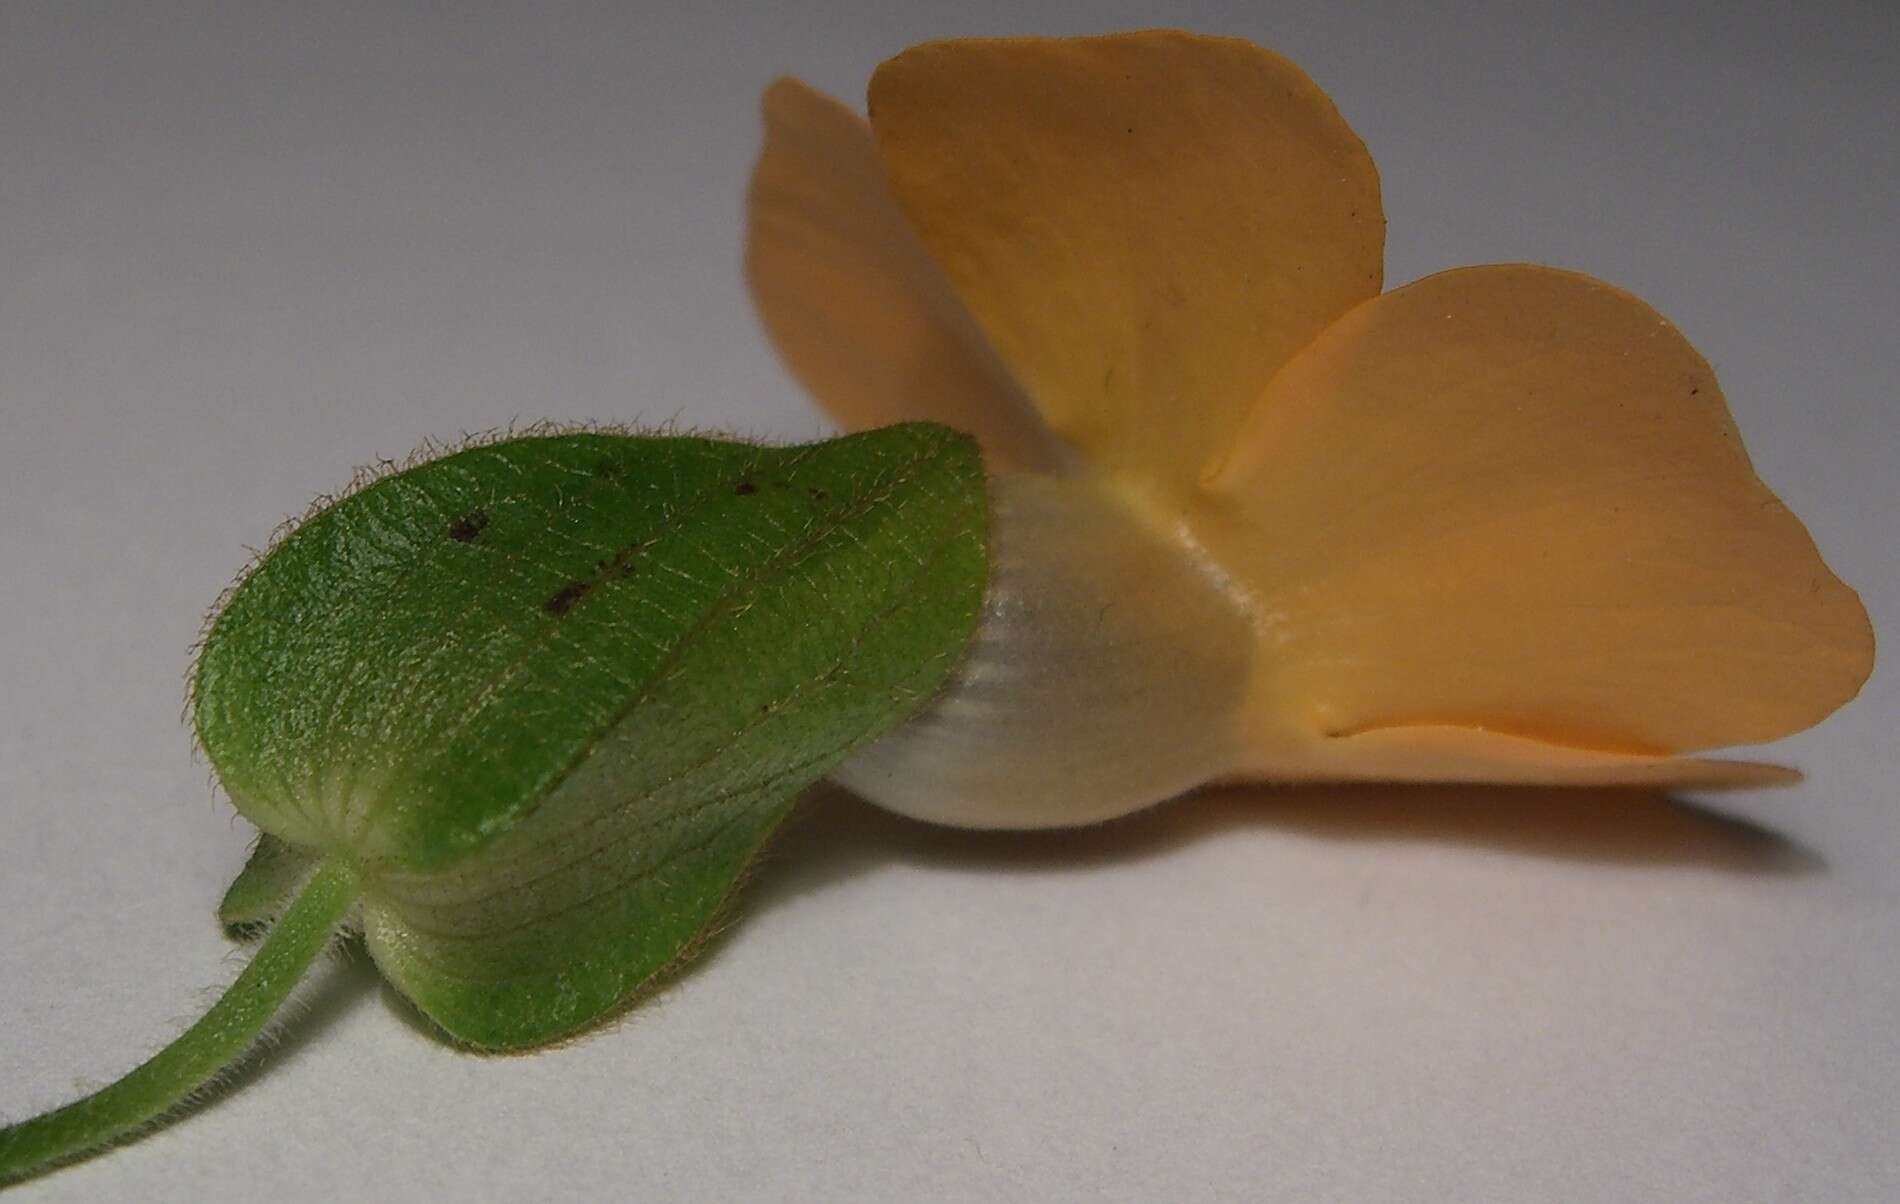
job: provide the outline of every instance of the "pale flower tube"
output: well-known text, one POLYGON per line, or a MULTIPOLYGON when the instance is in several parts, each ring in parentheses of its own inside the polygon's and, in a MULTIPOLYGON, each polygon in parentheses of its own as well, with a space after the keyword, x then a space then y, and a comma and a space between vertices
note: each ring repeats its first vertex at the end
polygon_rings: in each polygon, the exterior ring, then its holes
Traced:
POLYGON ((1781 766, 1685 755, 1776 738, 1814 724, 1853 697, 1873 665, 1873 633, 1857 596, 1826 568, 1805 528, 1755 476, 1710 367, 1668 322, 1635 297, 1585 275, 1522 264, 1462 268, 1381 293, 1384 221, 1373 162, 1328 98, 1287 60, 1238 40, 1162 31, 1091 38, 954 41, 917 46, 881 66, 870 84, 870 120, 792 80, 766 94, 766 138, 749 197, 748 277, 764 323, 788 366, 846 429, 928 418, 974 433, 991 470, 993 573, 982 629, 952 687, 920 718, 847 763, 839 780, 885 807, 938 822, 985 827, 1056 827, 1122 815, 1212 781, 1364 780, 1711 786, 1791 781, 1781 766))

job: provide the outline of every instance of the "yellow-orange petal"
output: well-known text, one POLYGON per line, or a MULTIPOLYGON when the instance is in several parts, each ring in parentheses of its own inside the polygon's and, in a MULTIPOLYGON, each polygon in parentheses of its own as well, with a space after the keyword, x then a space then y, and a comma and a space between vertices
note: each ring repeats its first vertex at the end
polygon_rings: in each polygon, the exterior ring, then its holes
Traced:
POLYGON ((1324 94, 1293 63, 1243 41, 1156 31, 1088 38, 951 41, 918 46, 881 65, 870 86, 871 121, 897 202, 1053 429, 1111 474, 1185 491, 1279 367, 1334 319, 1381 288, 1384 224, 1375 169, 1363 146, 1324 94))
POLYGON ((935 420, 978 436, 991 467, 1052 471, 1065 455, 895 206, 866 122, 833 99, 786 78, 769 87, 762 102, 766 138, 749 188, 746 275, 764 326, 789 367, 826 411, 848 431, 908 420, 935 420))
POLYGON ((1872 667, 1872 631, 1857 596, 1825 567, 1802 523, 1755 477, 1709 366, 1661 316, 1633 296, 1582 275, 1516 264, 1459 270, 1428 278, 1359 306, 1289 364, 1266 391, 1225 461, 1211 468, 1197 530, 1213 556, 1252 598, 1261 630, 1255 724, 1264 742, 1317 736, 1369 750, 1408 727, 1480 729, 1569 749, 1652 755, 1768 740, 1813 724, 1852 697, 1872 667))

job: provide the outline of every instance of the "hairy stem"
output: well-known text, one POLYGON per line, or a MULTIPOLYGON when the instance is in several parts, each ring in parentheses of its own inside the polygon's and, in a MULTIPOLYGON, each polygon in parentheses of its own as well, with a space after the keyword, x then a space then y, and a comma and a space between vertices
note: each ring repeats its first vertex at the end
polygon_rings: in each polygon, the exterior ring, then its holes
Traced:
POLYGON ((360 890, 355 874, 343 864, 323 862, 268 936, 249 965, 204 1017, 160 1052, 112 1084, 76 1102, 0 1130, 0 1185, 23 1178, 116 1142, 174 1108, 247 1049, 329 941, 360 890))

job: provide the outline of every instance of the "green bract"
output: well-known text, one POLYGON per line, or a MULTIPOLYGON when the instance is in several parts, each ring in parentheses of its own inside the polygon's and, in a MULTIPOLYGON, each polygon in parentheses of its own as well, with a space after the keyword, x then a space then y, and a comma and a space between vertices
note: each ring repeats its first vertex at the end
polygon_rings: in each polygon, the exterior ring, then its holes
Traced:
MULTIPOLYGON (((693 943, 800 791, 921 706, 944 683, 974 631, 986 578, 984 471, 972 440, 941 427, 916 423, 790 449, 707 439, 585 433, 511 439, 462 451, 385 478, 308 519, 264 557, 212 621, 196 673, 193 714, 200 739, 232 801, 265 835, 219 912, 238 928, 283 916, 257 957, 303 968, 355 901, 372 957, 392 982, 454 1039, 487 1049, 521 1049, 568 1035, 621 1005, 693 943)), ((237 1024, 204 1022, 129 1078, 63 1110, 0 1131, 0 1181, 94 1147, 160 1114, 243 1048, 290 986, 280 965, 237 1024)), ((218 1008, 247 990, 248 971, 218 1008)))

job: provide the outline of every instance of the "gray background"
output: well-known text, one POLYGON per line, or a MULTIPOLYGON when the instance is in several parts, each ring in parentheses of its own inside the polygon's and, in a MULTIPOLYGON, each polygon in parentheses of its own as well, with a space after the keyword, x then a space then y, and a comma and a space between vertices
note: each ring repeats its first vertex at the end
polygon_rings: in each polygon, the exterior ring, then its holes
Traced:
MULTIPOLYGON (((755 94, 782 71, 855 99, 878 59, 926 36, 1178 25, 1251 37, 1290 54, 1331 91, 1383 169, 1394 284, 1449 265, 1528 258, 1587 270, 1634 289, 1674 318, 1717 365, 1755 458, 1891 637, 1900 614, 1896 561, 1894 5, 1279 4, 828 3, 508 6, 5 4, 0 11, 0 1112, 16 1117, 120 1072, 195 1015, 237 963, 207 913, 242 858, 249 833, 212 794, 180 721, 181 682, 202 610, 278 522, 373 458, 516 419, 673 419, 786 438, 822 430, 757 333, 739 280, 740 196, 757 139, 755 94)), ((907 825, 836 797, 813 806, 759 874, 745 921, 683 980, 607 1032, 529 1058, 472 1058, 429 1038, 360 963, 323 974, 281 1048, 235 1092, 151 1140, 19 1190, 18 1199, 617 1198, 1878 1200, 1900 1195, 1900 833, 1891 670, 1836 719, 1771 751, 1811 771, 1804 787, 1710 799, 1718 813, 1592 796, 1374 790, 1200 799, 1081 836, 974 838, 907 825)))

